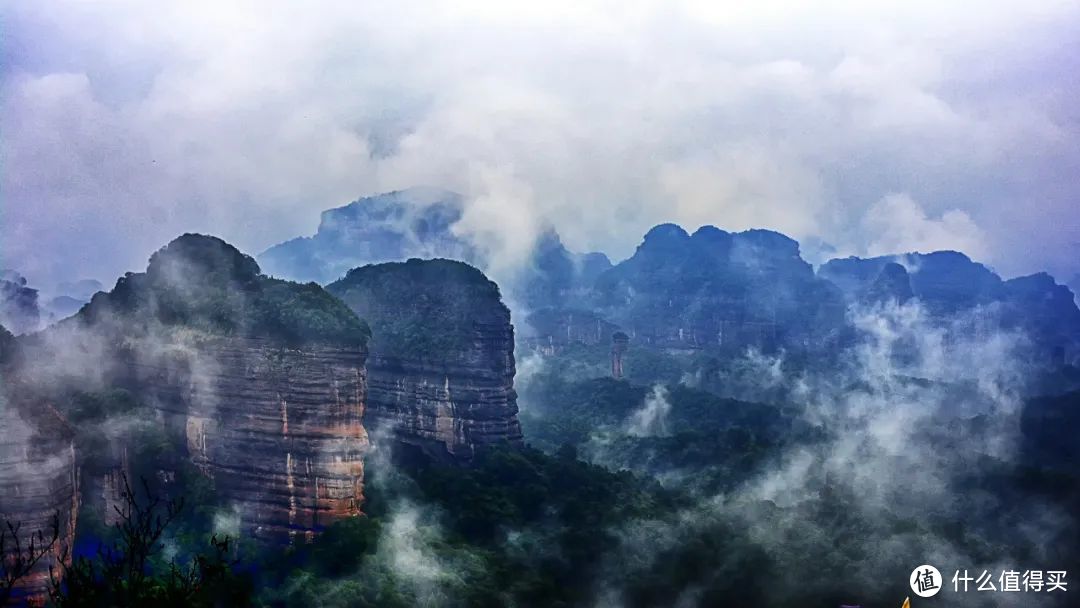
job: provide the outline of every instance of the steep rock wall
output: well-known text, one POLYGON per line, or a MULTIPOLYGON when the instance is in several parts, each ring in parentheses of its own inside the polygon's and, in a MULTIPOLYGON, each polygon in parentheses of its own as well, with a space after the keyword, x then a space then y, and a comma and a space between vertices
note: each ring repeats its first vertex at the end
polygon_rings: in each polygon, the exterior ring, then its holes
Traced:
POLYGON ((350 271, 346 278, 326 287, 372 326, 372 341, 368 369, 370 386, 365 424, 391 434, 399 443, 417 446, 431 456, 466 462, 485 447, 502 443, 519 444, 522 436, 518 419, 517 395, 513 386, 515 370, 513 327, 497 286, 476 269, 463 263, 446 260, 412 260, 407 262, 372 265, 350 271))
POLYGON ((478 326, 475 347, 457 358, 448 353, 446 358, 426 360, 374 355, 369 360, 370 387, 366 422, 370 427, 387 429, 399 441, 415 445, 436 456, 447 455, 456 459, 471 459, 478 450, 490 445, 521 440, 521 432, 517 417, 516 393, 513 388, 514 365, 512 328, 506 326, 478 326))
MULTIPOLYGON (((40 532, 48 544, 56 531, 57 540, 26 577, 17 582, 12 599, 17 606, 24 603, 41 604, 46 599, 51 567, 56 567, 68 554, 73 542, 79 501, 79 477, 71 435, 61 418, 50 405, 41 403, 26 404, 22 408, 8 401, 0 415, 0 522, 7 529, 7 523, 17 526, 19 541, 25 555, 32 538, 40 532)), ((9 537, 4 545, 10 553, 13 543, 9 537)))
POLYGON ((214 480, 218 495, 238 508, 244 530, 258 538, 278 540, 311 539, 316 531, 342 518, 358 515, 363 498, 363 458, 369 442, 363 422, 367 384, 365 367, 366 351, 358 347, 307 345, 298 350, 268 340, 233 338, 209 341, 182 357, 156 357, 156 363, 139 367, 137 381, 154 400, 166 427, 183 440, 193 462, 214 480))

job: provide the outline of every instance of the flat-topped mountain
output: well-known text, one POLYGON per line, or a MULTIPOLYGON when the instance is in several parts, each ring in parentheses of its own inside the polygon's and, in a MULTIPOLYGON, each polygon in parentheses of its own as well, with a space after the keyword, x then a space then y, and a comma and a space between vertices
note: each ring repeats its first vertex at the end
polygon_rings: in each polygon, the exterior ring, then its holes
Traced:
POLYGON ((854 257, 830 260, 820 268, 818 275, 835 283, 851 298, 855 298, 875 281, 885 267, 899 262, 908 272, 912 292, 933 314, 946 315, 969 309, 980 304, 987 304, 1001 299, 1004 294, 1002 280, 991 270, 956 251, 939 251, 927 254, 914 253, 865 259, 854 257))
POLYGON ((652 227, 631 257, 597 274, 591 285, 578 285, 559 303, 532 310, 526 321, 525 343, 547 353, 567 343, 608 344, 615 330, 629 334, 631 347, 682 353, 705 351, 738 354, 751 347, 766 352, 804 353, 819 358, 839 354, 854 337, 851 314, 861 308, 918 301, 931 321, 945 327, 977 317, 982 332, 993 329, 1021 331, 1035 360, 1057 366, 1080 358, 1080 313, 1071 291, 1044 273, 1004 281, 985 266, 956 251, 830 260, 816 272, 801 256, 798 242, 782 234, 762 229, 731 233, 705 225, 692 234, 672 223, 652 227))
POLYGON ((431 455, 469 461, 479 450, 494 444, 519 442, 521 438, 513 380, 515 372, 514 335, 509 309, 503 304, 498 286, 477 269, 462 262, 441 259, 409 261, 371 265, 351 270, 344 278, 329 285, 327 290, 341 298, 350 308, 370 322, 373 336, 368 364, 369 393, 366 423, 372 427, 388 429, 398 441, 418 447, 431 455))

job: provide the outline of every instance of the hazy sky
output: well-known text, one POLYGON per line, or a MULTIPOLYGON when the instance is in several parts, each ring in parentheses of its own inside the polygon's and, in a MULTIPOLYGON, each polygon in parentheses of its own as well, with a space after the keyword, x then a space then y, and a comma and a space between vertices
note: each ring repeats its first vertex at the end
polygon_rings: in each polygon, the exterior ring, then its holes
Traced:
POLYGON ((845 255, 957 247, 1010 276, 1047 268, 1064 279, 1080 271, 1080 13, 1076 1, 958 2, 732 2, 549 1, 539 2, 218 2, 41 1, 0 3, 4 51, 2 91, 2 265, 17 268, 38 284, 90 275, 110 283, 122 271, 142 269, 150 252, 184 231, 213 232, 252 254, 286 238, 314 232, 320 211, 366 194, 421 184, 460 190, 470 202, 461 229, 513 260, 524 254, 537 230, 550 221, 574 249, 602 249, 617 258, 630 254, 649 225, 674 220, 691 229, 707 222, 731 230, 762 226, 789 233, 813 251, 824 241, 845 255))

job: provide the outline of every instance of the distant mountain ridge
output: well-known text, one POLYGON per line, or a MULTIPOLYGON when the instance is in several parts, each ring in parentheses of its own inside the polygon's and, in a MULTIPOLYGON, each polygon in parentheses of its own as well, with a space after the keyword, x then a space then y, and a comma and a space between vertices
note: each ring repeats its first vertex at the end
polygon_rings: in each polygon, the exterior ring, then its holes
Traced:
MULTIPOLYGON (((360 198, 344 206, 323 211, 316 234, 308 237, 298 237, 271 247, 258 256, 259 265, 271 276, 299 281, 314 281, 324 285, 344 277, 349 270, 369 264, 406 261, 411 258, 444 258, 468 263, 483 270, 489 266, 490 254, 453 229, 464 213, 464 199, 459 193, 431 188, 411 188, 360 198)), ((577 289, 589 285, 602 272, 611 267, 611 261, 602 253, 572 253, 564 246, 558 234, 550 228, 541 233, 534 244, 532 255, 515 280, 502 286, 510 298, 531 308, 559 303, 577 289)))
POLYGON ((325 284, 343 277, 350 269, 367 264, 403 260, 413 257, 443 257, 476 263, 480 255, 473 246, 453 233, 452 226, 461 219, 463 207, 460 195, 445 190, 415 188, 360 198, 344 206, 323 211, 315 236, 299 237, 271 247, 258 256, 260 264, 268 274, 281 278, 325 284))
POLYGON ((981 307, 989 313, 997 314, 1002 328, 1023 330, 1036 342, 1044 344, 1048 356, 1055 356, 1052 351, 1058 348, 1075 348, 1080 341, 1080 310, 1069 287, 1061 284, 1045 272, 1005 280, 985 266, 956 251, 939 251, 926 254, 914 253, 866 258, 853 257, 830 260, 819 269, 818 275, 836 283, 851 301, 866 293, 885 269, 900 266, 904 268, 909 283, 897 287, 908 291, 922 303, 932 317, 940 320, 981 307))
MULTIPOLYGON (((671 350, 719 349, 735 352, 751 347, 767 351, 829 351, 851 340, 852 330, 848 315, 852 307, 919 301, 931 319, 941 322, 977 309, 991 315, 1001 328, 1023 330, 1031 336, 1041 356, 1080 360, 1080 313, 1073 292, 1044 273, 1007 280, 960 252, 903 253, 889 256, 831 259, 816 270, 802 258, 799 242, 776 231, 757 229, 731 233, 707 224, 692 233, 670 222, 650 229, 632 256, 614 265, 603 253, 575 253, 566 248, 556 231, 549 228, 539 235, 528 263, 500 286, 512 308, 527 315, 519 326, 519 337, 534 346, 555 347, 563 343, 608 341, 613 330, 626 330, 636 344, 671 350)), ((486 268, 485 252, 453 229, 464 213, 463 197, 445 190, 411 189, 362 198, 345 206, 325 211, 316 235, 294 239, 268 249, 258 258, 269 274, 325 284, 364 264, 413 258, 449 258, 486 268)))
POLYGON ((594 305, 607 318, 630 332, 635 341, 670 347, 712 347, 741 349, 751 344, 768 350, 814 341, 828 343, 839 339, 844 319, 844 302, 841 292, 831 283, 816 277, 810 264, 800 258, 798 242, 780 233, 764 230, 730 233, 711 226, 703 226, 691 235, 675 224, 664 224, 649 230, 634 255, 599 276, 593 288, 594 305))
POLYGON ((41 319, 41 313, 38 301, 38 290, 27 286, 27 280, 17 272, 10 270, 1 270, 0 275, 0 323, 14 333, 19 334, 33 331, 39 328, 41 319))

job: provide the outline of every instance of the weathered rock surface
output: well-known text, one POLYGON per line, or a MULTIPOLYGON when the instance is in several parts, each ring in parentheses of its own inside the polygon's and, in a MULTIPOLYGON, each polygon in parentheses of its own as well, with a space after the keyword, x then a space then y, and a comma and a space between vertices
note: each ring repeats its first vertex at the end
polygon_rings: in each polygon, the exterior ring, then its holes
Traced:
POLYGON ((508 308, 501 302, 498 287, 479 271, 463 263, 446 260, 413 261, 373 265, 352 270, 345 278, 326 287, 372 325, 371 355, 368 361, 369 387, 365 424, 370 428, 387 430, 399 442, 416 446, 433 456, 467 461, 486 446, 521 442, 516 393, 513 387, 515 370, 513 329, 508 308))
MULTIPOLYGON (((237 508, 244 534, 271 541, 307 539, 333 521, 358 514, 363 500, 363 458, 369 443, 363 423, 366 388, 367 327, 347 307, 315 284, 301 285, 265 277, 252 259, 216 238, 185 234, 154 255, 146 273, 128 274, 109 293, 100 293, 75 316, 27 340, 24 365, 43 388, 61 396, 81 392, 120 389, 133 396, 139 410, 100 424, 104 427, 148 424, 171 445, 166 462, 154 463, 166 477, 177 459, 189 460, 213 480, 218 498, 237 508)), ((95 511, 107 518, 109 502, 116 499, 116 478, 129 468, 127 462, 136 452, 135 445, 99 450, 90 482, 95 511)))
MULTIPOLYGON (((57 534, 57 540, 26 577, 17 582, 13 597, 17 604, 44 601, 50 581, 50 567, 55 568, 68 554, 73 542, 79 501, 79 473, 76 466, 72 434, 60 415, 47 403, 19 403, 16 395, 5 395, 5 402, 0 410, 0 524, 7 528, 8 522, 18 527, 18 537, 24 556, 33 538, 40 532, 47 544, 57 534)), ((8 538, 5 545, 9 552, 12 548, 13 542, 8 538)))
POLYGON ((544 308, 534 312, 527 317, 525 328, 518 339, 532 349, 547 354, 555 354, 564 346, 571 344, 595 345, 609 342, 614 332, 618 330, 618 326, 605 320, 597 313, 584 309, 562 309, 544 308))
MULTIPOLYGON (((366 387, 365 350, 307 345, 304 349, 287 349, 269 340, 231 339, 205 344, 190 361, 190 368, 156 388, 174 394, 175 398, 160 400, 164 419, 183 423, 183 433, 191 460, 213 478, 220 497, 238 507, 243 526, 257 537, 278 540, 300 536, 308 541, 316 531, 338 520, 359 514, 363 498, 363 458, 369 443, 363 422, 366 387)), ((172 370, 160 368, 151 372, 172 374, 172 370)))

